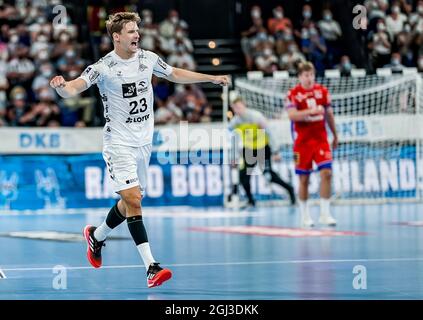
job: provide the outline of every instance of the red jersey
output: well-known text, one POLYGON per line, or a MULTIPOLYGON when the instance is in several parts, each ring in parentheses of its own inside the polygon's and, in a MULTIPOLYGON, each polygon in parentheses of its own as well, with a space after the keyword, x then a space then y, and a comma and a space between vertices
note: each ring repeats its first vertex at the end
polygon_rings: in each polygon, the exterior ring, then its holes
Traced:
MULTIPOLYGON (((309 108, 316 108, 319 104, 325 108, 329 106, 331 102, 330 96, 328 90, 324 85, 316 84, 310 89, 306 89, 301 86, 301 84, 295 85, 295 87, 288 91, 287 98, 288 99, 287 108, 295 108, 298 110, 303 110, 309 108)), ((295 143, 312 140, 327 141, 327 133, 325 124, 326 120, 324 115, 319 115, 315 116, 309 116, 303 121, 292 122, 292 127, 295 143)))

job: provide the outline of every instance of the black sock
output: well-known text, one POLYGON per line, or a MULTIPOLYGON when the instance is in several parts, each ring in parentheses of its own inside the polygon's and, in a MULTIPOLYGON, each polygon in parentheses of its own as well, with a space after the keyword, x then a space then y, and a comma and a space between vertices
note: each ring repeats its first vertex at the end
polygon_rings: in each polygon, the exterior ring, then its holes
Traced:
POLYGON ((115 204, 110 210, 106 218, 106 223, 109 228, 113 229, 122 223, 126 218, 120 213, 118 209, 117 204, 115 204))
POLYGON ((129 230, 136 245, 137 246, 143 243, 148 242, 148 239, 145 227, 144 226, 141 215, 137 216, 135 216, 127 218, 127 222, 129 230))

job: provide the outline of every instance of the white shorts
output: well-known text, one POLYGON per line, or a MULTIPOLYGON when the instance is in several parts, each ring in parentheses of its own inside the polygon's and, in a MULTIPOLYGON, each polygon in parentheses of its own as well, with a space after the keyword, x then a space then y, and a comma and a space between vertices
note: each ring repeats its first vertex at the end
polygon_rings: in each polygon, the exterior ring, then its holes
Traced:
POLYGON ((106 163, 112 183, 113 190, 118 193, 119 191, 128 189, 138 185, 141 190, 141 194, 144 195, 147 183, 147 174, 152 148, 151 143, 140 147, 134 147, 118 145, 104 145, 103 150, 103 157, 106 163))

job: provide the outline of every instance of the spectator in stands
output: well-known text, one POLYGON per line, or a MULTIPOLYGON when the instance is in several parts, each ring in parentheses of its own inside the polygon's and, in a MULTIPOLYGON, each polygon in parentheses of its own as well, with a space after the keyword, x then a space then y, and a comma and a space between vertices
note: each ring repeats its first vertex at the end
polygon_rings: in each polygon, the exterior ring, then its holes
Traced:
POLYGON ((7 91, 9 87, 9 83, 6 76, 7 72, 7 61, 8 57, 7 46, 4 44, 0 42, 0 126, 5 125, 5 121, 4 118, 6 114, 7 98, 6 91, 7 91))
POLYGON ((349 56, 345 55, 343 57, 342 55, 340 62, 336 67, 340 72, 341 76, 350 76, 351 74, 351 70, 356 69, 356 67, 355 65, 351 63, 350 58, 349 56))
POLYGON ((275 44, 276 52, 279 56, 283 51, 284 41, 284 34, 287 29, 292 29, 292 23, 290 19, 284 16, 283 6, 278 6, 273 9, 273 18, 268 18, 268 29, 270 33, 275 39, 275 44))
POLYGON ((178 49, 182 48, 184 52, 186 52, 190 54, 192 54, 194 50, 193 45, 190 39, 186 37, 186 36, 183 29, 179 27, 178 26, 175 30, 175 36, 169 40, 169 46, 167 50, 172 53, 177 51, 178 49))
POLYGON ((280 59, 279 65, 282 70, 286 70, 288 71, 290 75, 294 76, 296 73, 298 64, 302 61, 306 61, 306 59, 304 55, 299 51, 298 47, 295 42, 293 42, 289 45, 288 50, 288 52, 282 55, 280 59))
POLYGON ((171 99, 168 103, 164 104, 156 109, 155 114, 154 112, 155 123, 158 124, 178 123, 182 118, 183 114, 180 108, 175 105, 171 99))
POLYGON ((262 27, 261 27, 253 38, 251 38, 250 44, 251 46, 254 60, 260 55, 264 55, 264 49, 269 47, 273 49, 274 45, 274 38, 270 35, 268 33, 266 28, 262 27))
POLYGON ((325 60, 327 49, 324 38, 320 35, 317 29, 313 27, 309 28, 310 37, 309 56, 315 67, 317 75, 323 75, 325 68, 325 60))
POLYGON ((391 69, 393 73, 401 73, 403 68, 405 68, 405 67, 401 62, 401 56, 398 52, 394 52, 391 57, 391 62, 382 67, 385 68, 389 68, 391 69))
POLYGON ((60 121, 60 109, 54 101, 54 96, 52 96, 50 90, 47 89, 49 88, 45 88, 40 91, 39 98, 39 102, 34 104, 31 108, 28 109, 20 119, 19 121, 21 125, 38 126, 47 126, 51 120, 60 121))
POLYGON ((168 42, 175 36, 176 28, 179 27, 186 31, 188 30, 188 24, 183 20, 179 18, 179 14, 178 11, 174 10, 170 10, 168 16, 169 17, 159 24, 159 31, 161 38, 162 48, 166 51, 169 46, 168 42))
POLYGON ((386 31, 386 27, 384 21, 379 18, 377 26, 377 32, 371 34, 371 41, 369 42, 368 47, 372 51, 373 64, 373 68, 378 68, 382 67, 388 63, 390 59, 391 53, 391 44, 389 40, 389 36, 386 31))
POLYGON ((36 99, 39 99, 39 96, 41 89, 48 88, 54 98, 55 101, 57 97, 55 90, 50 87, 49 83, 54 73, 54 69, 53 65, 49 62, 44 62, 46 63, 41 64, 38 75, 35 77, 32 83, 32 91, 34 92, 36 99))
POLYGON ((28 53, 26 50, 11 52, 11 59, 8 64, 7 77, 12 87, 13 86, 18 85, 23 85, 27 91, 31 88, 32 81, 35 69, 33 62, 27 57, 28 53))
MULTIPOLYGON (((241 35, 241 46, 245 59, 246 65, 248 70, 252 70, 254 63, 254 58, 253 38, 259 31, 260 30, 264 28, 263 23, 263 19, 259 16, 254 18, 252 13, 252 17, 253 25, 247 30, 242 32, 241 35)), ((257 15, 256 13, 255 16, 257 15)))
POLYGON ((401 9, 406 15, 410 15, 413 9, 413 0, 398 0, 398 4, 401 8, 401 9))
POLYGON ((11 104, 7 106, 5 119, 10 126, 25 126, 25 125, 29 126, 32 124, 28 121, 23 121, 22 119, 25 114, 30 111, 30 106, 27 101, 27 96, 26 92, 24 88, 20 86, 16 86, 11 90, 10 97, 11 104))
POLYGON ((270 74, 277 70, 278 68, 278 59, 274 53, 271 45, 266 45, 263 50, 256 58, 255 63, 257 67, 258 70, 263 72, 266 74, 270 74))
POLYGON ((176 104, 180 106, 184 104, 186 100, 189 95, 193 95, 201 105, 209 104, 208 103, 206 97, 204 93, 197 84, 186 84, 184 85, 177 85, 176 88, 176 92, 172 99, 176 104))
POLYGON ((143 10, 142 13, 142 21, 141 19, 142 26, 139 30, 141 36, 140 40, 140 44, 141 48, 152 51, 157 51, 160 47, 160 40, 158 26, 153 23, 153 13, 149 10, 143 10))
POLYGON ((383 19, 383 21, 386 17, 386 12, 388 8, 388 4, 389 5, 387 0, 367 0, 363 3, 367 9, 368 16, 369 20, 369 26, 372 30, 373 29, 379 19, 383 19))
POLYGON ((415 55, 413 51, 414 51, 412 47, 413 35, 411 32, 411 28, 409 24, 405 24, 403 30, 399 33, 398 33, 395 41, 393 45, 394 52, 399 52, 402 58, 402 60, 405 66, 410 67, 414 66, 415 58, 414 60, 415 55))
POLYGON ((416 25, 420 23, 423 23, 423 0, 419 0, 417 3, 416 7, 416 11, 410 14, 409 17, 409 22, 413 29, 416 25))
POLYGON ((55 42, 53 49, 50 55, 50 58, 55 59, 57 59, 65 55, 67 51, 75 50, 75 44, 71 37, 70 33, 65 30, 63 32, 62 30, 58 36, 58 41, 55 42))
POLYGON ((31 58, 33 58, 37 56, 41 50, 45 50, 50 51, 51 46, 48 38, 45 34, 41 33, 37 36, 35 42, 33 42, 30 48, 29 54, 31 58))
POLYGON ((65 78, 68 77, 66 78, 72 79, 81 74, 85 65, 84 61, 78 56, 77 52, 73 49, 66 52, 65 55, 60 58, 57 63, 57 68, 61 74, 63 74, 65 78))
POLYGON ((329 9, 323 10, 323 19, 318 22, 318 26, 327 46, 327 67, 332 68, 335 61, 337 61, 340 54, 340 42, 342 35, 342 31, 340 26, 338 22, 333 19, 332 12, 329 9))
POLYGON ((314 25, 314 22, 312 18, 312 8, 309 4, 305 4, 303 7, 302 14, 302 19, 300 20, 300 24, 297 28, 294 33, 298 38, 302 38, 302 34, 305 28, 307 30, 312 26, 310 25, 314 25))
POLYGON ((407 22, 408 18, 405 14, 401 13, 401 9, 398 3, 396 2, 395 1, 391 8, 391 13, 386 19, 386 29, 390 37, 390 41, 394 41, 397 34, 403 30, 403 25, 407 22))
MULTIPOLYGON (((108 53, 112 50, 113 50, 113 47, 111 39, 108 35, 102 35, 100 42, 99 49, 99 53, 101 57, 105 56, 108 53)), ((147 50, 149 50, 148 48, 147 50)))
POLYGON ((185 51, 184 47, 183 46, 179 46, 176 48, 176 52, 172 53, 168 58, 167 61, 169 65, 179 68, 184 68, 193 71, 197 68, 196 67, 195 62, 192 56, 192 55, 185 51))

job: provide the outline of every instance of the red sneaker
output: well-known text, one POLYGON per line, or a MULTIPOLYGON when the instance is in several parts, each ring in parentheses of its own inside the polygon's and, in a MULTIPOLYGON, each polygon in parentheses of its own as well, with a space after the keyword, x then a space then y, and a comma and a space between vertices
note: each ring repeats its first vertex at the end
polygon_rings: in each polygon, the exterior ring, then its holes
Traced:
POLYGON ((151 264, 150 264, 149 268, 147 272, 147 284, 149 288, 156 287, 154 286, 159 286, 164 282, 170 279, 172 275, 172 272, 168 269, 164 269, 159 266, 159 263, 155 262, 151 264))
POLYGON ((93 267, 97 268, 101 267, 102 263, 101 249, 105 245, 104 241, 97 241, 94 236, 94 232, 96 228, 96 227, 89 225, 87 225, 84 229, 83 233, 85 238, 87 242, 87 256, 88 260, 93 267))

